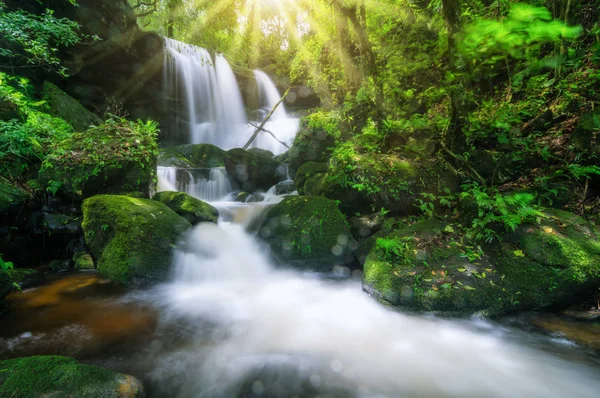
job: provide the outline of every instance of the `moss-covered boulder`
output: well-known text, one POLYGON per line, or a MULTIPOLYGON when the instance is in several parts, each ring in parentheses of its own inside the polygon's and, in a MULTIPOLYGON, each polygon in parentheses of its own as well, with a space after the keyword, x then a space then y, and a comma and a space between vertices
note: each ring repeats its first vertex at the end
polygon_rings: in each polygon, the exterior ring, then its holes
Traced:
POLYGON ((201 222, 212 222, 216 223, 218 219, 218 210, 209 204, 199 199, 193 197, 183 192, 163 191, 163 192, 156 193, 152 199, 163 203, 166 205, 176 213, 186 219, 192 224, 197 224, 201 222))
POLYGON ((17 209, 21 206, 28 200, 29 196, 25 191, 17 187, 5 180, 0 179, 0 214, 4 213, 17 209))
POLYGON ((103 276, 125 284, 161 281, 167 277, 171 261, 171 251, 181 234, 191 227, 190 223, 161 202, 115 195, 98 195, 84 200, 82 207, 84 219, 82 224, 86 242, 96 260, 96 267, 103 276))
POLYGON ((0 361, 0 397, 23 398, 43 397, 64 398, 76 397, 81 398, 139 398, 144 396, 143 387, 140 381, 133 377, 102 368, 78 363, 75 359, 59 356, 34 356, 0 361))
POLYGON ((358 212, 363 214, 385 209, 395 216, 405 216, 419 212, 417 205, 422 193, 443 194, 443 192, 456 192, 460 186, 460 178, 450 171, 442 169, 440 165, 435 165, 425 160, 404 158, 394 153, 374 153, 363 150, 361 146, 351 142, 347 142, 336 149, 330 162, 330 166, 321 188, 325 197, 340 201, 340 208, 345 214, 352 215, 358 212))
POLYGON ((75 133, 68 139, 60 143, 44 161, 40 173, 43 184, 70 197, 81 197, 86 198, 100 193, 143 192, 147 197, 156 172, 157 138, 157 131, 153 123, 133 122, 124 120, 110 119, 103 124, 81 133, 75 133))
POLYGON ((322 194, 322 186, 329 167, 327 163, 307 162, 298 169, 295 175, 294 182, 300 195, 317 196, 322 194))
POLYGON ((291 196, 286 198, 269 211, 259 229, 259 236, 268 243, 274 255, 282 262, 296 267, 326 271, 337 265, 351 264, 355 261, 353 253, 356 243, 348 229, 344 216, 339 210, 336 203, 323 197, 291 196))
POLYGON ((367 257, 364 266, 363 286, 365 290, 390 303, 417 310, 459 315, 478 313, 494 315, 520 310, 533 309, 557 305, 567 305, 580 297, 585 297, 596 289, 600 280, 600 230, 583 219, 568 212, 546 209, 544 218, 539 225, 523 225, 514 232, 503 237, 502 241, 488 246, 483 250, 467 239, 454 232, 454 226, 438 220, 422 221, 378 237, 367 257))
POLYGON ((92 256, 90 253, 83 251, 77 251, 73 256, 72 260, 75 269, 94 269, 95 267, 94 261, 92 256))
POLYGON ((227 172, 240 186, 244 191, 253 192, 259 189, 266 191, 282 179, 285 175, 285 168, 278 162, 272 158, 263 155, 259 153, 247 151, 240 148, 235 148, 227 152, 227 157, 225 160, 225 165, 227 172))
POLYGON ((321 113, 316 113, 301 119, 299 130, 290 149, 287 154, 287 159, 289 163, 289 171, 291 176, 295 177, 297 170, 304 164, 308 162, 327 163, 332 154, 332 150, 336 141, 334 137, 339 131, 337 120, 331 114, 321 113))
POLYGON ((103 123, 101 118, 89 111, 74 98, 70 96, 52 83, 46 81, 43 85, 43 98, 48 106, 49 112, 52 116, 58 117, 63 119, 70 123, 76 131, 84 131, 93 126, 97 126, 103 123))
POLYGON ((159 150, 158 161, 158 166, 185 168, 206 168, 221 167, 225 166, 225 160, 227 157, 227 153, 216 146, 209 144, 191 144, 168 148, 162 148, 159 150))

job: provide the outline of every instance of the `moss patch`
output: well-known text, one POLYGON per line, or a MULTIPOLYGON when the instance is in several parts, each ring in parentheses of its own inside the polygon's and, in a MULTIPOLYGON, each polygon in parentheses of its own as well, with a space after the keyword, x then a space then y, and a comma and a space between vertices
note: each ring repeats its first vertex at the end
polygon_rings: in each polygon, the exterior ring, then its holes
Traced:
POLYGON ((28 199, 29 195, 24 191, 18 188, 4 180, 0 180, 0 214, 19 207, 28 199))
POLYGON ((125 284, 140 281, 163 281, 167 276, 171 261, 171 251, 181 234, 192 226, 164 204, 157 201, 112 195, 98 195, 85 200, 82 207, 84 217, 83 226, 86 241, 97 261, 97 268, 103 276, 125 284))
POLYGON ((150 185, 155 178, 157 147, 157 129, 152 123, 132 122, 120 119, 110 119, 103 124, 82 133, 74 133, 71 138, 61 142, 43 162, 40 177, 45 185, 72 195, 80 195, 85 198, 100 193, 139 191, 148 195, 150 185))
POLYGON ((102 397, 109 398, 133 398, 143 396, 143 389, 141 383, 131 376, 122 374, 103 368, 81 364, 72 358, 57 356, 34 356, 0 361, 0 397, 20 398, 45 397, 67 398, 71 397, 92 398, 102 397))
POLYGON ((49 108, 49 113, 53 116, 61 118, 70 123, 76 131, 84 131, 93 125, 98 125, 102 124, 102 119, 96 115, 90 112, 75 99, 71 97, 55 85, 46 81, 43 85, 43 98, 46 102, 49 108))
POLYGON ((329 270, 335 265, 352 263, 355 259, 352 253, 356 243, 349 231, 344 217, 337 207, 336 203, 323 197, 288 197, 269 211, 259 231, 261 237, 267 241, 275 254, 284 262, 299 267, 323 270, 329 270))
POLYGON ((164 203, 176 213, 183 217, 191 223, 196 224, 202 222, 212 222, 216 223, 218 219, 218 210, 209 204, 182 192, 165 191, 165 192, 156 193, 152 199, 164 203))
POLYGON ((584 296, 595 289, 600 281, 600 242, 597 228, 584 220, 568 212, 547 209, 543 211, 548 218, 537 225, 526 225, 503 237, 503 241, 480 250, 440 221, 425 221, 388 233, 378 235, 366 259, 363 279, 365 290, 393 304, 423 311, 431 311, 449 314, 470 314, 478 312, 493 315, 528 309, 534 309, 559 304, 566 304, 580 296, 584 296))
POLYGON ((307 162, 298 169, 295 176, 294 182, 298 190, 299 194, 303 195, 306 194, 311 196, 315 196, 320 194, 318 189, 319 181, 321 181, 321 187, 329 167, 326 163, 307 162), (309 185, 307 190, 306 184, 309 185))
POLYGON ((227 154, 225 151, 211 144, 191 144, 168 148, 161 148, 159 152, 158 161, 158 166, 186 168, 203 168, 224 167, 227 154))

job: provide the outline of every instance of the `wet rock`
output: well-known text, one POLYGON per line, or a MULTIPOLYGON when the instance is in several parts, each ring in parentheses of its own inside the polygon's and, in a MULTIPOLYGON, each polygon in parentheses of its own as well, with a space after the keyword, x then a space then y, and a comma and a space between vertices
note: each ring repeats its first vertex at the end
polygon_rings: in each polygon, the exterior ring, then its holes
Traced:
POLYGON ((343 215, 337 207, 336 203, 323 197, 298 197, 292 196, 286 198, 268 212, 259 230, 259 236, 267 242, 273 252, 282 263, 301 268, 328 271, 337 265, 344 265, 353 264, 355 260, 353 253, 356 243, 348 229, 343 215))
POLYGON ((70 269, 72 264, 70 260, 53 260, 48 265, 51 270, 55 272, 64 272, 70 269))
POLYGON ((36 230, 40 233, 58 234, 77 235, 82 233, 81 224, 82 220, 81 216, 75 216, 62 214, 44 213, 33 213, 30 219, 36 219, 37 223, 36 230))
POLYGON ((119 373, 103 368, 78 363, 75 359, 59 356, 34 356, 0 361, 0 371, 2 383, 0 383, 0 396, 8 396, 16 398, 43 397, 90 397, 139 398, 144 396, 143 387, 140 381, 131 376, 119 373))
POLYGON ((91 254, 83 251, 79 251, 74 254, 72 259, 75 269, 94 269, 95 267, 93 258, 91 254))
POLYGON ((244 203, 247 202, 250 197, 253 195, 247 192, 239 192, 236 196, 235 201, 244 203))
POLYGON ((193 197, 185 193, 181 192, 163 191, 163 192, 156 193, 152 199, 161 202, 165 204, 176 213, 184 218, 193 225, 203 222, 211 222, 216 223, 218 219, 218 210, 209 204, 199 199, 193 197))
POLYGON ((266 191, 281 180, 285 175, 285 171, 278 162, 269 157, 256 153, 244 150, 240 148, 235 148, 227 152, 227 157, 225 161, 225 166, 228 174, 238 183, 242 190, 249 192, 260 190, 266 191))
POLYGON ((327 163, 308 162, 304 164, 297 170, 294 181, 298 189, 299 194, 303 195, 316 196, 323 193, 322 185, 323 187, 324 178, 329 168, 327 163))
POLYGON ((41 273, 36 270, 32 269, 24 268, 14 268, 7 271, 10 277, 12 282, 17 284, 21 289, 31 287, 40 283, 43 281, 43 277, 41 273))
POLYGON ((276 195, 279 195, 290 194, 296 191, 296 187, 293 181, 284 181, 276 184, 276 195))
POLYGON ((363 240, 368 237, 372 235, 380 230, 386 218, 380 213, 374 213, 374 214, 359 216, 354 216, 349 218, 350 230, 355 239, 359 241, 363 240))
POLYGON ((96 267, 101 275, 124 284, 155 282, 165 280, 169 272, 171 261, 171 251, 183 232, 191 227, 190 223, 161 202, 115 195, 99 195, 86 199, 83 203, 83 228, 86 242, 96 260, 96 267))
POLYGON ((167 148, 161 148, 158 157, 158 165, 166 167, 191 168, 206 168, 221 167, 225 166, 225 161, 227 154, 225 151, 211 144, 190 144, 167 148))

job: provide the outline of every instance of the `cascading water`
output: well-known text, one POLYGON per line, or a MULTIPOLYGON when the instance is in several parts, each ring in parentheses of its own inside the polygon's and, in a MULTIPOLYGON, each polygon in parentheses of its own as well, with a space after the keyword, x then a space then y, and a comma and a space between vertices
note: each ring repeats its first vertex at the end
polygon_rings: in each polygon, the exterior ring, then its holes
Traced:
POLYGON ((509 331, 484 321, 451 321, 403 314, 390 311, 363 293, 357 281, 328 281, 290 271, 277 270, 272 267, 261 246, 239 224, 200 224, 189 234, 186 244, 175 253, 174 281, 163 288, 159 299, 168 323, 178 322, 189 343, 148 358, 154 366, 150 376, 156 386, 166 386, 165 396, 190 397, 339 397, 349 398, 378 397, 467 397, 596 397, 600 387, 595 369, 523 345, 526 340, 511 341, 509 331))
POLYGON ((216 201, 221 200, 233 191, 232 185, 224 167, 218 167, 207 169, 180 169, 173 167, 163 167, 159 166, 157 169, 158 182, 157 191, 180 191, 205 201, 216 201))
MULTIPOLYGON (((184 143, 209 143, 224 149, 229 149, 243 146, 251 136, 255 129, 248 121, 238 83, 230 65, 222 54, 216 54, 213 60, 208 50, 171 39, 165 37, 164 86, 168 98, 173 101, 176 112, 174 130, 179 130, 183 125, 186 131, 184 143)), ((279 140, 288 144, 293 140, 298 128, 298 119, 288 117, 282 103, 275 111, 265 128, 275 134, 279 140)), ((255 71, 261 106, 261 112, 263 119, 280 97, 274 84, 266 74, 260 71, 255 71)), ((250 146, 269 150, 277 155, 288 149, 266 133, 261 132, 250 146)))
MULTIPOLYGON (((291 144, 298 130, 299 122, 298 118, 289 118, 286 112, 284 103, 281 103, 275 110, 265 125, 265 129, 269 130, 275 134, 279 140, 289 145, 291 144)), ((263 119, 266 117, 273 107, 280 100, 281 96, 276 87, 266 73, 255 69, 254 73, 259 91, 260 113, 263 119)), ((287 148, 268 134, 264 133, 260 133, 254 141, 252 146, 269 150, 275 154, 283 153, 287 148)))
MULTIPOLYGON (((164 86, 170 98, 185 99, 185 104, 177 104, 177 111, 184 111, 187 118, 189 143, 210 143, 225 149, 234 148, 247 134, 247 122, 244 106, 237 82, 231 68, 225 58, 221 54, 216 54, 214 63, 209 52, 202 48, 180 42, 165 37, 164 86)), ((178 120, 184 115, 177 115, 178 120)))

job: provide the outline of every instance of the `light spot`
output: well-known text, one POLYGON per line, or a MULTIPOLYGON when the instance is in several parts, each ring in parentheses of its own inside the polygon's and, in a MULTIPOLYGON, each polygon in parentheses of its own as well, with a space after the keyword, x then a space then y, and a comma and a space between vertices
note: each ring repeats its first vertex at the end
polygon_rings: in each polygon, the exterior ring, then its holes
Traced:
POLYGON ((339 245, 335 245, 331 250, 333 254, 337 256, 341 256, 343 252, 343 248, 339 245))
POLYGON ((264 391, 264 386, 262 382, 263 381, 258 380, 253 383, 252 388, 253 393, 259 395, 263 393, 264 391))
POLYGON ((331 363, 330 365, 332 370, 336 373, 340 373, 342 371, 343 367, 342 362, 338 359, 334 359, 331 363))
POLYGON ((342 234, 337 237, 337 241, 339 245, 344 246, 348 243, 348 237, 345 235, 342 234))
POLYGON ((319 375, 314 374, 310 376, 309 381, 311 385, 315 388, 319 388, 321 385, 321 379, 319 375))

